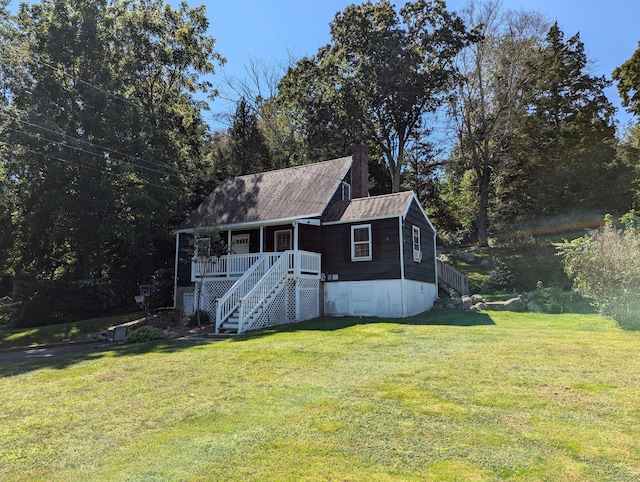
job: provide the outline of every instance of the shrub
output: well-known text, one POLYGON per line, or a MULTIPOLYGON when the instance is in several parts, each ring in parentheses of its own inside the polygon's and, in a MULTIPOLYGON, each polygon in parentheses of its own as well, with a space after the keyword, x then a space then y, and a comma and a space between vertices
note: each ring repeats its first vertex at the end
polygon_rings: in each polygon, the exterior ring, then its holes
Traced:
POLYGON ((600 312, 615 319, 621 327, 629 329, 640 329, 640 236, 637 213, 629 213, 620 219, 626 224, 624 229, 615 228, 610 216, 605 217, 605 227, 580 238, 556 246, 563 258, 565 271, 574 281, 574 290, 584 296, 591 299, 600 312))
POLYGON ((200 324, 205 325, 210 323, 210 316, 208 312, 200 310, 197 311, 190 315, 187 321, 187 326, 192 327, 198 326, 198 312, 200 315, 200 324))
POLYGON ((143 326, 132 330, 128 332, 124 339, 124 343, 128 344, 141 343, 163 339, 167 336, 162 329, 151 326, 143 326))
POLYGON ((500 259, 495 258, 492 261, 493 268, 489 272, 488 286, 495 288, 508 288, 513 286, 515 281, 515 277, 510 266, 500 259))

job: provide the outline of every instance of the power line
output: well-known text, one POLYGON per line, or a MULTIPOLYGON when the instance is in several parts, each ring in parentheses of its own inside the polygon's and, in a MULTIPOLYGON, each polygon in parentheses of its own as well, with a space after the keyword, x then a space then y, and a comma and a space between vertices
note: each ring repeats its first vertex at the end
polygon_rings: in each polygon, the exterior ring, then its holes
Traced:
MULTIPOLYGON (((65 144, 59 141, 58 141, 44 137, 42 139, 56 145, 76 150, 99 158, 105 160, 110 160, 116 162, 121 162, 167 176, 172 176, 179 180, 178 176, 174 174, 133 163, 125 160, 111 157, 107 158, 98 153, 92 152, 70 144, 65 144)), ((10 127, 6 129, 29 136, 36 136, 37 134, 32 133, 10 127)))
MULTIPOLYGON (((45 157, 50 159, 69 164, 79 167, 99 172, 103 174, 122 178, 129 181, 125 174, 112 172, 92 166, 80 163, 41 152, 22 146, 23 151, 27 152, 45 157)), ((167 189, 168 185, 161 185, 153 183, 145 179, 139 181, 147 185, 162 189, 167 189)), ((12 145, 0 140, 0 144, 9 147, 16 147, 12 145)))

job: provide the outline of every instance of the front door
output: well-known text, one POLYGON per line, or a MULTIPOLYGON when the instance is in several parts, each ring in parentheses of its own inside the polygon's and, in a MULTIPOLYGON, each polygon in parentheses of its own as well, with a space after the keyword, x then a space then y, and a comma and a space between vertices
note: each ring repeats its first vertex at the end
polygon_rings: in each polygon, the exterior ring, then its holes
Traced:
POLYGON ((231 240, 231 254, 249 254, 249 234, 242 234, 240 235, 232 235, 231 240))

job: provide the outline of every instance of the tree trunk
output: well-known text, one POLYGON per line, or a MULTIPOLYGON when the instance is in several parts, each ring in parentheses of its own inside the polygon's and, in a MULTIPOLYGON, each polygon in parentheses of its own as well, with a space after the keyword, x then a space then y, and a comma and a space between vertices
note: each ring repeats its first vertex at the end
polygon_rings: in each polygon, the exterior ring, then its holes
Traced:
POLYGON ((478 181, 479 191, 479 200, 477 218, 477 247, 488 247, 488 216, 489 194, 489 173, 487 168, 481 174, 478 181))

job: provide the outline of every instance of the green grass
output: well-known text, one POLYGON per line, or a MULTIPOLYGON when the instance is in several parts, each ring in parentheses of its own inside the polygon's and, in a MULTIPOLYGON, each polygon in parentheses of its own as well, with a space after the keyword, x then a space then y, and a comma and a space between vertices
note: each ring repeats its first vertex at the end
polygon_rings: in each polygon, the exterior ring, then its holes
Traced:
POLYGON ((142 312, 137 312, 72 322, 31 328, 8 328, 5 326, 0 326, 0 349, 53 343, 60 342, 64 340, 84 340, 88 334, 93 334, 101 331, 113 325, 137 319, 145 314, 142 312))
POLYGON ((472 287, 479 292, 498 299, 503 299, 515 293, 521 293, 535 290, 537 284, 540 280, 545 287, 556 286, 569 290, 571 283, 563 270, 561 257, 557 256, 557 252, 551 241, 534 242, 522 243, 506 246, 490 247, 472 251, 476 258, 475 262, 470 263, 452 258, 450 264, 463 273, 472 281, 472 287), (495 265, 495 260, 499 260, 505 264, 513 275, 514 281, 511 285, 500 289, 492 288, 488 283, 491 271, 495 265), (486 268, 481 266, 482 260, 488 260, 491 264, 486 268))
POLYGON ((640 476, 640 333, 620 331, 611 320, 593 315, 546 315, 499 312, 478 314, 443 309, 406 320, 323 319, 213 343, 190 341, 165 341, 0 368, 0 480, 146 480, 361 480, 365 481, 570 480, 638 480, 640 476))

